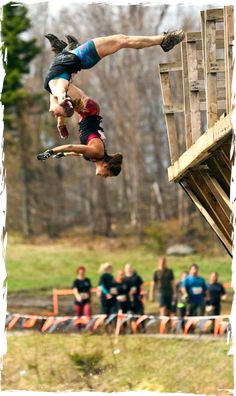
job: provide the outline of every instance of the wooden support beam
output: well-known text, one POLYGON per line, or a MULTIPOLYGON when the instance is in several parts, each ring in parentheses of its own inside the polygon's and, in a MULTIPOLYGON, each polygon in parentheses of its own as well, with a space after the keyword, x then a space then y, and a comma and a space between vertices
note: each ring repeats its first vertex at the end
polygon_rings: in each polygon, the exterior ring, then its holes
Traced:
POLYGON ((171 63, 165 63, 159 64, 159 71, 160 73, 164 73, 172 71, 182 71, 182 64, 179 62, 175 62, 171 63))
MULTIPOLYGON (((226 110, 226 101, 225 99, 223 100, 219 100, 217 101, 217 105, 218 111, 220 111, 225 112, 226 110)), ((207 105, 208 104, 204 101, 203 101, 201 102, 200 103, 200 111, 206 111, 207 105)))
MULTIPOLYGON (((189 89, 192 91, 204 91, 205 93, 205 81, 203 80, 190 80, 189 83, 189 89)), ((220 79, 218 80, 217 81, 217 89, 224 89, 225 87, 225 81, 224 79, 220 79)))
MULTIPOLYGON (((170 159, 172 165, 179 157, 179 150, 178 143, 176 126, 174 116, 175 115, 171 113, 167 113, 166 115, 165 113, 165 119, 166 123, 168 140, 169 145, 170 159)), ((168 106, 172 107, 173 106, 171 90, 169 77, 169 73, 167 72, 162 72, 161 74, 160 72, 161 86, 164 107, 168 106)))
POLYGON ((232 242, 228 241, 228 240, 224 235, 213 219, 204 207, 196 196, 191 190, 188 185, 184 180, 180 184, 189 196, 200 212, 204 217, 214 231, 221 241, 230 255, 232 255, 232 242))
POLYGON ((232 213, 232 205, 230 201, 229 194, 228 196, 217 180, 213 175, 210 176, 209 172, 205 170, 203 171, 204 170, 200 171, 200 174, 202 178, 208 186, 215 197, 217 201, 222 208, 224 212, 229 220, 230 222, 230 218, 232 213))
POLYGON ((168 175, 170 181, 177 181, 181 179, 188 169, 193 167, 207 159, 211 154, 211 150, 218 144, 226 138, 232 135, 232 130, 231 113, 225 117, 220 119, 214 126, 206 131, 188 150, 184 152, 181 156, 173 165, 168 168, 168 175))
POLYGON ((225 74, 226 96, 226 110, 228 114, 231 110, 232 86, 233 63, 233 50, 234 28, 234 7, 232 6, 225 6, 224 9, 224 30, 225 52, 225 74))
POLYGON ((205 69, 206 91, 207 115, 207 124, 208 128, 213 126, 217 120, 217 77, 216 73, 218 70, 218 66, 216 60, 216 19, 210 18, 209 20, 207 11, 205 11, 205 17, 203 21, 205 25, 204 32, 205 32, 204 43, 204 53, 205 69))
POLYGON ((217 156, 211 157, 206 161, 207 164, 226 193, 229 197, 230 192, 231 176, 231 167, 228 166, 228 162, 226 162, 224 157, 219 154, 217 156))
POLYGON ((206 17, 206 21, 223 22, 224 19, 223 10, 222 8, 218 9, 209 9, 205 11, 206 17))
MULTIPOLYGON (((202 33, 200 32, 187 32, 186 35, 186 41, 189 42, 201 42, 202 40, 202 33)), ((218 41, 222 43, 223 46, 224 40, 224 30, 217 30, 216 33, 216 39, 217 43, 218 41)))
POLYGON ((224 235, 228 242, 231 242, 233 228, 229 218, 228 219, 226 215, 222 209, 219 203, 216 199, 208 185, 205 181, 201 174, 197 171, 193 171, 188 173, 187 177, 185 179, 191 189, 195 194, 204 207, 220 229, 224 235))
POLYGON ((188 72, 187 51, 187 44, 185 41, 181 43, 181 50, 182 70, 183 90, 184 106, 185 128, 185 133, 186 149, 187 149, 192 145, 193 141, 192 142, 191 125, 190 103, 189 91, 190 93, 189 78, 188 72))
MULTIPOLYGON (((199 91, 195 90, 191 90, 189 95, 190 99, 190 107, 191 125, 191 129, 192 143, 196 142, 196 141, 201 135, 201 121, 200 106, 200 102, 199 91)), ((187 43, 187 56, 188 72, 188 76, 190 81, 196 80, 197 82, 198 78, 197 52, 196 42, 187 43)))
POLYGON ((179 106, 175 105, 163 105, 163 113, 166 114, 182 113, 184 111, 184 107, 180 105, 179 106))

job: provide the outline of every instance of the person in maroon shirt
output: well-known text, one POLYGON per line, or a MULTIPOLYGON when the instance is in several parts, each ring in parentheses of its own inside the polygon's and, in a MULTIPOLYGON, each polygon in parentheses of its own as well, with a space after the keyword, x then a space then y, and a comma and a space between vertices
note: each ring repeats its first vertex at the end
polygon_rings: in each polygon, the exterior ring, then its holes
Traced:
MULTIPOLYGON (((79 131, 81 144, 70 144, 58 146, 52 149, 47 150, 37 156, 38 160, 45 160, 51 157, 58 158, 70 156, 83 156, 84 159, 94 162, 96 169, 96 175, 99 175, 103 177, 109 177, 116 176, 120 173, 123 157, 121 153, 110 155, 107 153, 105 145, 105 138, 102 127, 100 125, 102 118, 100 115, 100 108, 97 102, 87 95, 80 89, 70 84, 69 91, 70 96, 74 102, 75 109, 79 115, 79 131)), ((57 113, 58 104, 51 100, 50 111, 53 113, 57 113)), ((59 127, 63 128, 64 122, 64 117, 60 116, 59 120, 60 124, 59 127)))

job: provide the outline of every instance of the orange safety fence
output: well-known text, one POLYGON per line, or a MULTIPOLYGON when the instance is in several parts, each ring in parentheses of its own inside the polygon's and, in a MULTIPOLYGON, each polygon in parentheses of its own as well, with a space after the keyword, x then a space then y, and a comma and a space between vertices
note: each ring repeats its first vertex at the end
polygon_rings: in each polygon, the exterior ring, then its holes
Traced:
POLYGON ((137 334, 139 330, 148 331, 153 324, 155 328, 151 328, 151 333, 158 333, 162 335, 167 332, 171 332, 175 334, 182 332, 182 326, 178 326, 184 322, 184 335, 188 335, 191 328, 191 334, 193 329, 198 331, 202 334, 209 333, 215 336, 223 336, 228 329, 229 323, 229 315, 192 317, 179 318, 175 316, 170 317, 153 315, 139 315, 125 314, 120 311, 118 313, 109 316, 105 315, 78 316, 52 316, 24 315, 16 313, 7 313, 6 327, 9 331, 15 328, 25 330, 35 328, 43 333, 48 332, 52 333, 58 330, 60 324, 60 330, 65 331, 75 331, 77 325, 85 331, 95 332, 100 329, 106 330, 106 325, 111 324, 116 338, 118 339, 121 329, 129 327, 132 334, 137 334))
MULTIPOLYGON (((62 296, 73 295, 73 289, 53 289, 52 293, 53 295, 53 315, 58 315, 59 309, 59 296, 62 296)), ((146 281, 143 283, 144 287, 150 287, 151 283, 151 281, 146 281)), ((141 294, 144 298, 147 294, 147 291, 142 289, 141 294)), ((224 287, 226 288, 230 288, 231 287, 231 283, 224 283, 224 287)), ((91 292, 94 294, 96 294, 98 289, 96 288, 91 288, 91 292)))

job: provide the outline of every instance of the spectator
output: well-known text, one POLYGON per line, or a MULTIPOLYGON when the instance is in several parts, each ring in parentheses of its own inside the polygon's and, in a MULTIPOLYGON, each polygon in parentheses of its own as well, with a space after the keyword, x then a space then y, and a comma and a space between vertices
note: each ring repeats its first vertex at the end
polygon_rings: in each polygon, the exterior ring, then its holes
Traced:
POLYGON ((207 311, 213 315, 220 315, 221 309, 221 300, 226 298, 226 293, 223 284, 218 282, 218 274, 217 272, 213 272, 210 276, 210 282, 208 286, 209 298, 208 307, 212 308, 211 309, 207 311))
POLYGON ((112 286, 110 290, 111 294, 115 296, 116 302, 116 311, 122 310, 123 313, 127 313, 130 309, 129 292, 129 288, 127 284, 124 279, 124 272, 123 270, 119 270, 115 279, 112 284, 112 286))
POLYGON ((99 272, 101 275, 99 281, 99 286, 98 288, 100 296, 101 306, 101 313, 104 314, 109 315, 115 313, 116 309, 116 302, 115 298, 110 292, 114 279, 112 275, 112 265, 108 263, 105 263, 100 266, 99 272))
POLYGON ((182 290, 182 284, 188 275, 189 274, 188 271, 184 271, 181 275, 181 280, 176 284, 177 300, 177 306, 179 322, 178 325, 178 331, 180 327, 181 326, 184 331, 184 318, 186 314, 186 302, 183 297, 182 290))
POLYGON ((176 292, 173 271, 167 267, 166 260, 163 256, 160 260, 158 268, 153 275, 153 281, 151 282, 150 295, 150 301, 154 301, 155 290, 157 289, 159 294, 160 314, 162 316, 167 316, 171 314, 172 308, 172 304, 176 297, 176 292))
POLYGON ((185 279, 182 283, 182 288, 183 298, 187 300, 187 312, 189 316, 203 316, 205 312, 205 298, 208 297, 207 287, 206 283, 204 279, 198 275, 199 268, 197 264, 192 264, 190 268, 190 273, 185 279))
POLYGON ((128 286, 129 290, 130 305, 130 309, 133 314, 139 315, 143 315, 144 313, 144 307, 142 299, 141 290, 142 289, 143 281, 141 277, 135 272, 131 264, 126 264, 124 269, 125 273, 124 279, 128 286))
MULTIPOLYGON (((84 315, 90 317, 91 315, 91 282, 89 278, 85 277, 86 269, 84 266, 79 266, 76 271, 77 275, 77 277, 74 281, 72 286, 74 295, 75 297, 75 308, 78 318, 84 315)), ((82 325, 78 324, 78 330, 80 330, 81 326, 82 325)))

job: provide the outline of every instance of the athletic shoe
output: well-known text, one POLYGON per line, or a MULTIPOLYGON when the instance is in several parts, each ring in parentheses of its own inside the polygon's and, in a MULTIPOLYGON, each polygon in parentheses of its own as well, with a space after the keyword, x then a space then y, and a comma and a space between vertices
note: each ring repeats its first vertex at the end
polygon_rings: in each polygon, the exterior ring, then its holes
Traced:
POLYGON ((169 51, 175 46, 181 42, 185 37, 185 32, 182 30, 177 30, 179 31, 165 32, 164 33, 164 38, 161 44, 162 45, 160 45, 164 52, 168 52, 169 51))
POLYGON ((68 49, 71 50, 75 49, 76 48, 82 44, 73 36, 71 35, 65 35, 66 38, 68 42, 68 49))
POLYGON ((66 155, 62 152, 61 152, 59 153, 58 153, 54 155, 53 154, 53 158, 60 158, 65 156, 66 155))
POLYGON ((52 155, 53 157, 54 152, 53 154, 53 150, 46 150, 46 151, 37 155, 37 159, 40 160, 45 160, 51 157, 52 155))
POLYGON ((61 53, 63 49, 67 46, 67 43, 62 40, 61 40, 56 36, 52 34, 48 33, 50 34, 46 34, 45 36, 49 41, 50 42, 52 51, 57 54, 61 53))

